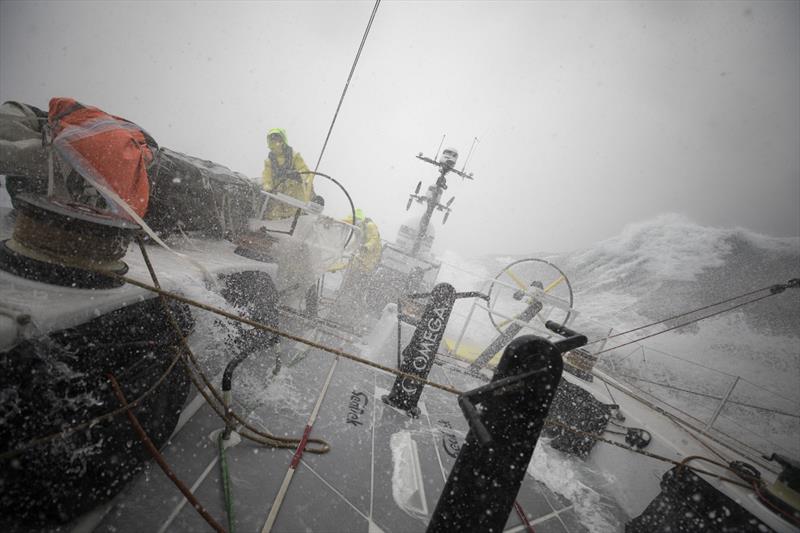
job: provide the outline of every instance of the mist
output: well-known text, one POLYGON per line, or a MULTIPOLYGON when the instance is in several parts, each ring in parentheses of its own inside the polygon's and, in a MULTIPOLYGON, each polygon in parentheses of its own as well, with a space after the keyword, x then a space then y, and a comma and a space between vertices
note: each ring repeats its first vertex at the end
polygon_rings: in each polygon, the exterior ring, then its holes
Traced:
MULTIPOLYGON (((775 237, 800 236, 800 5, 796 2, 381 2, 318 168, 343 184, 355 201, 380 227, 383 239, 393 240, 402 221, 420 212, 404 211, 407 197, 421 179, 426 186, 436 180, 436 169, 414 157, 421 152, 432 158, 442 145, 458 149, 473 179, 450 178, 445 200, 456 197, 446 226, 436 214, 437 249, 469 255, 573 251, 618 234, 627 224, 675 212, 702 225, 745 228, 775 237)), ((163 146, 217 162, 258 180, 267 154, 266 131, 274 127, 286 128, 291 146, 315 167, 374 5, 370 2, 5 2, 0 2, 0 100, 22 101, 45 109, 51 96, 69 96, 140 124, 163 146)), ((317 177, 316 188, 326 199, 326 213, 337 216, 347 213, 346 197, 326 180, 317 177)))

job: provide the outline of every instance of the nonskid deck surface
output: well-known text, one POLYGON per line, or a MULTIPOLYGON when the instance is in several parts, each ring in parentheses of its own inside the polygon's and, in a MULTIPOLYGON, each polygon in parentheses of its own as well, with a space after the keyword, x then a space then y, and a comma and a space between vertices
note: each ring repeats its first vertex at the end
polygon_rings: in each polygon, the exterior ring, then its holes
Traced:
MULTIPOLYGON (((330 443, 329 454, 303 454, 272 531, 391 532, 424 531, 469 427, 452 394, 427 386, 420 402, 421 414, 417 420, 383 403, 380 398, 390 390, 395 377, 378 370, 340 357, 311 434, 330 443)), ((279 436, 300 437, 335 357, 314 348, 299 356, 294 342, 282 343, 283 365, 277 375, 272 375, 274 356, 261 354, 262 361, 248 361, 237 372, 233 390, 239 412, 249 413, 249 420, 279 436)), ((204 531, 210 528, 155 464, 149 461, 144 471, 109 504, 93 531, 118 533, 146 531, 204 531)), ((295 450, 266 448, 244 439, 227 451, 236 531, 249 532, 261 531, 295 450)), ((168 463, 218 522, 225 525, 226 521, 218 448, 210 435, 223 424, 208 405, 204 403, 162 451, 168 463)), ((570 502, 527 475, 516 500, 538 532, 585 531, 570 502)), ((429 379, 464 391, 482 383, 445 365, 434 365, 429 379)), ((515 511, 511 511, 505 530, 520 531, 526 529, 515 511)), ((338 344, 345 352, 358 353, 356 346, 338 344)), ((320 341, 332 346, 335 341, 322 335, 320 341)))

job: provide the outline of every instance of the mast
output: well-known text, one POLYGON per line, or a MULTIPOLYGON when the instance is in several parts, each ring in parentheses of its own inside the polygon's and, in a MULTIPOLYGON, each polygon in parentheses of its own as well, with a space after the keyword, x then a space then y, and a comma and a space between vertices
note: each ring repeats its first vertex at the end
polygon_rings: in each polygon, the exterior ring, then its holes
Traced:
POLYGON ((451 209, 450 206, 455 198, 451 198, 445 205, 441 203, 442 196, 447 187, 446 175, 451 172, 467 179, 473 179, 472 173, 467 174, 454 168, 458 155, 456 150, 449 148, 444 150, 441 161, 437 161, 419 154, 415 157, 425 162, 439 167, 440 174, 434 185, 428 188, 428 193, 423 196, 419 195, 419 185, 415 194, 410 195, 409 206, 414 199, 419 203, 426 203, 426 210, 419 223, 418 232, 413 244, 411 255, 416 257, 421 247, 423 241, 428 234, 428 230, 433 213, 437 209, 445 212, 443 223, 446 221, 451 209))
POLYGON ((447 187, 445 175, 448 168, 442 168, 440 175, 436 182, 435 186, 430 188, 432 195, 424 197, 427 204, 426 210, 419 223, 418 233, 413 245, 412 251, 412 255, 416 256, 427 233, 432 215, 437 206, 441 205, 440 200, 443 193, 447 187))

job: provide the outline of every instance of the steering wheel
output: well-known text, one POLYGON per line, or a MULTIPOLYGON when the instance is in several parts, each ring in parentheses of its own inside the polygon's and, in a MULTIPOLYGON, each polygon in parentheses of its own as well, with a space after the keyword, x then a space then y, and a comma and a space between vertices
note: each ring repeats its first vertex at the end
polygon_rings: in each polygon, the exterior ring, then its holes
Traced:
POLYGON ((548 261, 536 258, 527 258, 512 262, 500 271, 493 280, 488 291, 489 301, 489 318, 498 332, 502 333, 509 324, 532 305, 540 304, 543 308, 534 316, 543 324, 548 320, 552 320, 562 325, 566 324, 572 311, 573 301, 573 292, 569 280, 562 270, 548 261))

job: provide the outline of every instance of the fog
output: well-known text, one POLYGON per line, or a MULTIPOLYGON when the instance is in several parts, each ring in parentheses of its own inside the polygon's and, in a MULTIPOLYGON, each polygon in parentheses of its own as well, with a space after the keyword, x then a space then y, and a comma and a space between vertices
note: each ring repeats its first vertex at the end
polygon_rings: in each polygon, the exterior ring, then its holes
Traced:
MULTIPOLYGON (((470 254, 574 250, 618 234, 625 225, 666 213, 680 213, 703 225, 745 228, 773 236, 800 235, 800 2, 382 2, 379 6, 318 170, 339 180, 390 241, 406 216, 405 202, 420 179, 429 185, 437 176, 434 168, 414 158, 419 151, 432 158, 442 142, 460 150, 459 170, 474 146, 466 171, 475 174, 473 182, 451 177, 445 199, 456 196, 453 212, 444 228, 436 215, 437 248, 470 254)), ((163 146, 217 162, 257 179, 267 155, 266 130, 285 127, 291 144, 314 168, 374 6, 372 2, 18 2, 0 1, 0 101, 19 100, 45 109, 52 96, 69 96, 140 124, 163 146)), ((331 215, 345 215, 345 196, 317 180, 331 215)))

